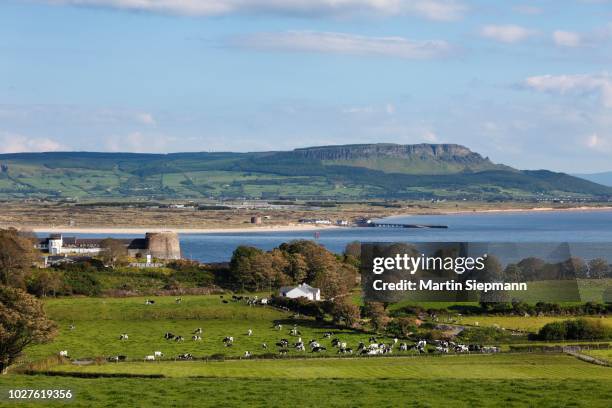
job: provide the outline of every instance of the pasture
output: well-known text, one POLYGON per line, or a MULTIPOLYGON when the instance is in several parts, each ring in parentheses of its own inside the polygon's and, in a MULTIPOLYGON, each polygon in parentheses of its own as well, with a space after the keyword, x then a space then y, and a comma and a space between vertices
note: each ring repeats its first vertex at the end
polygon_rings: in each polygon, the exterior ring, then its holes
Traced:
POLYGON ((612 380, 612 369, 585 363, 573 357, 561 354, 498 354, 496 355, 460 355, 397 357, 367 357, 345 358, 258 360, 236 360, 208 362, 197 361, 107 363, 82 366, 67 364, 52 367, 51 371, 70 373, 87 373, 145 375, 161 374, 166 377, 248 378, 293 379, 359 379, 368 378, 391 379, 500 379, 587 379, 612 380))
MULTIPOLYGON (((145 379, 141 378, 96 378, 92 379, 42 376, 6 375, 0 389, 16 388, 71 389, 75 394, 74 400, 65 406, 82 407, 103 406, 107 407, 168 406, 191 407, 252 407, 281 408, 298 404, 302 407, 389 407, 393 406, 426 408, 446 406, 459 407, 523 407, 527 406, 552 407, 607 408, 612 398, 612 381, 606 380, 576 378, 570 381, 550 379, 506 379, 502 380, 484 379, 475 380, 463 379, 380 379, 368 377, 359 379, 284 379, 180 378, 145 379)), ((0 405, 11 406, 40 407, 48 405, 41 402, 27 403, 4 403, 0 396, 0 405)), ((48 406, 64 406, 62 403, 52 403, 48 406)))
MULTIPOLYGON (((333 331, 335 336, 355 347, 361 341, 367 342, 369 335, 350 329, 339 329, 308 318, 293 318, 291 313, 262 306, 247 306, 244 302, 225 302, 217 295, 205 296, 183 296, 180 304, 175 303, 175 297, 154 297, 155 305, 145 305, 145 297, 123 298, 74 298, 54 299, 46 301, 46 309, 51 318, 59 324, 59 334, 53 343, 33 346, 26 351, 26 361, 33 361, 57 354, 59 350, 67 350, 71 358, 91 358, 124 355, 133 360, 138 360, 157 351, 162 351, 167 358, 174 358, 180 353, 190 353, 197 357, 220 355, 231 357, 242 356, 247 350, 253 354, 277 353, 276 343, 283 337, 293 343, 300 337, 305 342, 315 338, 334 353, 331 349, 331 339, 323 339, 324 332, 333 331), (163 339, 166 332, 183 336, 185 340, 181 342, 163 339), (201 341, 191 341, 192 333, 198 328, 202 328, 201 341), (225 336, 234 336, 233 347, 226 347, 222 341, 225 336), (300 336, 292 336, 288 333, 296 323, 300 336), (128 333, 128 340, 118 340, 121 333, 128 333), (275 328, 276 324, 282 324, 282 331, 275 328), (262 343, 267 343, 268 350, 262 349, 262 343), (246 336, 249 329, 253 331, 252 336, 246 336)), ((299 352, 290 347, 289 355, 311 355, 309 351, 299 352)))
MULTIPOLYGON (((250 306, 212 296, 183 296, 179 305, 173 297, 154 297, 155 305, 145 305, 146 298, 68 298, 46 300, 47 313, 59 324, 59 334, 53 343, 29 347, 24 361, 42 360, 66 349, 74 360, 122 354, 129 356, 129 362, 110 363, 100 359, 89 365, 61 364, 39 365, 38 369, 55 375, 25 375, 14 372, 3 377, 0 386, 0 406, 4 405, 7 388, 72 389, 76 397, 69 406, 223 406, 284 407, 299 401, 300 406, 399 406, 434 407, 446 405, 478 407, 499 406, 536 406, 607 407, 612 397, 612 370, 564 354, 508 353, 489 355, 412 355, 396 351, 389 357, 339 357, 322 333, 330 331, 354 348, 359 341, 367 341, 369 335, 355 330, 334 328, 311 319, 294 318, 291 313, 260 306, 250 306), (291 350, 287 358, 279 357, 273 343, 283 337, 293 342, 296 338, 288 334, 296 322, 305 342, 314 337, 328 347, 327 358, 299 358, 316 354, 291 350), (246 349, 259 356, 267 352, 260 347, 266 341, 278 359, 251 359, 172 361, 178 353, 191 353, 196 357, 209 357, 216 354, 239 358, 246 349), (143 362, 143 357, 158 350, 165 353, 164 361, 143 362), (184 342, 167 341, 162 337, 166 330, 186 337, 184 342), (202 341, 192 341, 189 336, 198 326, 203 328, 202 341), (225 347, 221 339, 226 336, 235 336, 234 347, 225 347), (118 337, 122 333, 129 333, 129 339, 121 342, 118 337), (162 378, 136 377, 159 374, 162 378), (277 323, 284 324, 281 331, 274 329, 277 323), (246 336, 248 328, 253 330, 253 336, 246 336)), ((46 404, 37 402, 20 406, 42 406, 46 404)))
MULTIPOLYGON (((456 321, 457 324, 485 327, 491 326, 496 327, 527 332, 536 332, 547 323, 571 319, 571 316, 566 317, 562 316, 556 317, 544 316, 540 317, 534 316, 527 317, 519 316, 461 316, 456 321)), ((585 319, 601 321, 607 327, 612 327, 612 319, 606 317, 602 318, 596 317, 588 317, 585 319)))

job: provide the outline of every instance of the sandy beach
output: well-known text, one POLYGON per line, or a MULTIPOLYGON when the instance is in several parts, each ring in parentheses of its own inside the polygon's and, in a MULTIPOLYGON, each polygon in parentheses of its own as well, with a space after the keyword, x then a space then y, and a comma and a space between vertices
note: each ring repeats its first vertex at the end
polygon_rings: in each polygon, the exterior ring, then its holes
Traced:
MULTIPOLYGON (((214 228, 186 228, 182 227, 176 228, 170 225, 163 227, 121 227, 91 226, 87 227, 79 226, 28 226, 4 225, 0 228, 10 227, 23 228, 38 233, 78 233, 83 234, 87 233, 96 234, 143 234, 147 232, 172 231, 182 234, 240 233, 313 231, 340 228, 348 228, 331 225, 319 225, 290 223, 285 225, 271 225, 240 227, 214 228)), ((582 207, 558 208, 549 207, 523 208, 467 210, 448 211, 432 213, 410 213, 392 216, 391 218, 426 215, 430 216, 441 215, 514 213, 525 213, 581 211, 587 212, 596 211, 612 211, 612 206, 593 207, 581 206, 582 207)))
POLYGON ((341 228, 339 227, 327 225, 289 224, 290 225, 263 226, 236 228, 175 228, 169 227, 165 228, 121 227, 85 227, 63 226, 46 227, 42 226, 26 227, 27 229, 37 233, 78 233, 82 234, 86 233, 97 234, 143 234, 150 232, 173 231, 182 234, 189 234, 236 233, 280 232, 307 231, 312 231, 336 228, 341 228))
POLYGON ((444 213, 440 213, 436 215, 439 215, 478 213, 514 213, 537 212, 554 212, 577 211, 608 211, 612 210, 612 206, 591 207, 587 206, 582 206, 580 207, 557 208, 551 207, 543 207, 525 208, 511 209, 513 208, 505 209, 495 209, 469 210, 448 211, 444 213))

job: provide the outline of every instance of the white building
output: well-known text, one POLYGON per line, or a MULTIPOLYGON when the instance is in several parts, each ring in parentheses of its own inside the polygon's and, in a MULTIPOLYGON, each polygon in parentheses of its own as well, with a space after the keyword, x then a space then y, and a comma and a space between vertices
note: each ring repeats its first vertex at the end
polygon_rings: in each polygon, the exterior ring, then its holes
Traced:
POLYGON ((291 298, 298 298, 303 297, 313 301, 320 301, 321 299, 320 289, 312 287, 305 283, 303 283, 296 286, 281 287, 279 292, 280 296, 291 298))

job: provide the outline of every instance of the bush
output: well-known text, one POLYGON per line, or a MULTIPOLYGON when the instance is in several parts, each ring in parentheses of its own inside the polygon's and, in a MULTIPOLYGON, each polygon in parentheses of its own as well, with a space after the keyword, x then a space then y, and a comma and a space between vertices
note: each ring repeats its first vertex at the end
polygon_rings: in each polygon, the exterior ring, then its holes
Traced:
POLYGON ((602 322, 583 319, 576 319, 574 320, 567 320, 560 322, 554 322, 547 324, 539 330, 537 337, 542 340, 582 340, 605 339, 610 338, 611 332, 603 326, 602 322))

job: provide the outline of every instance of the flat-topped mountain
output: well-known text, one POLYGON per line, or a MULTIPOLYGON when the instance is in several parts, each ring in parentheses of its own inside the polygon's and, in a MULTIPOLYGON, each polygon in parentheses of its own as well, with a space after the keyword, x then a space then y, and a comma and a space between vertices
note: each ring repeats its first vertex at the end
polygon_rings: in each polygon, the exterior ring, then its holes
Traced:
POLYGON ((243 153, 211 153, 207 152, 156 154, 124 153, 66 152, 0 154, 0 199, 45 198, 77 198, 81 199, 152 198, 156 199, 249 198, 358 199, 366 198, 409 199, 447 198, 452 199, 495 199, 572 198, 605 199, 612 197, 612 188, 565 174, 546 171, 521 171, 501 164, 497 164, 464 146, 453 144, 360 144, 352 145, 310 147, 286 151, 243 153))
POLYGON ((443 174, 489 170, 510 170, 509 167, 492 163, 489 159, 482 156, 461 145, 453 144, 416 144, 412 145, 384 144, 363 144, 336 146, 326 146, 297 149, 285 154, 297 158, 315 160, 328 164, 363 167, 390 172, 396 172, 410 174, 443 174))

